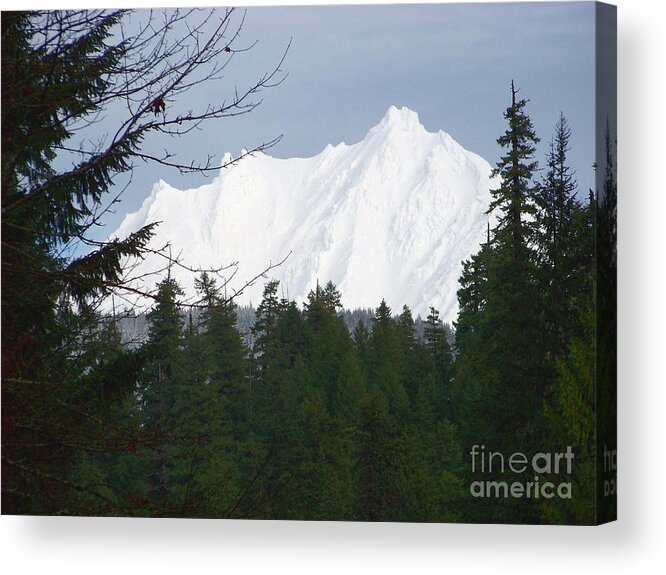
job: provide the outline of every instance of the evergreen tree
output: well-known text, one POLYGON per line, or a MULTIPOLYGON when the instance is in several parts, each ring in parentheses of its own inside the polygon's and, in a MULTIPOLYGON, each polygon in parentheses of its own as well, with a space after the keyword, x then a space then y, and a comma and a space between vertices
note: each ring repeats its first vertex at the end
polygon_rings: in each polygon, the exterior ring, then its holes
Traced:
POLYGON ((277 293, 279 282, 274 280, 267 283, 264 290, 262 301, 257 309, 255 323, 252 329, 252 333, 254 337, 254 354, 259 371, 267 369, 271 362, 276 351, 277 333, 277 322, 282 311, 282 306, 278 298, 277 293))
POLYGON ((79 487, 63 497, 68 508, 78 514, 93 515, 142 515, 147 513, 149 504, 145 497, 145 483, 141 480, 143 469, 139 455, 145 436, 135 394, 145 360, 143 351, 129 349, 123 344, 121 334, 116 318, 112 316, 93 321, 85 334, 87 345, 77 359, 77 372, 85 374, 80 390, 90 394, 84 399, 89 412, 96 414, 94 422, 84 418, 87 442, 72 459, 69 480, 79 487), (103 436, 99 434, 100 424, 106 431, 103 436))
POLYGON ((290 489, 296 471, 296 460, 301 449, 302 437, 298 422, 299 408, 310 382, 310 373, 304 358, 305 327, 301 314, 293 302, 280 302, 277 297, 279 282, 272 281, 266 285, 263 299, 257 310, 257 319, 254 326, 255 340, 254 352, 257 369, 252 379, 252 410, 249 441, 247 451, 250 461, 245 470, 245 483, 253 482, 251 500, 260 501, 258 510, 263 518, 295 518, 291 509, 296 496, 290 489))
POLYGON ((407 305, 403 305, 402 312, 398 318, 397 323, 404 341, 406 342, 408 348, 412 347, 415 341, 415 324, 411 310, 407 305))
POLYGON ((353 336, 354 346, 362 376, 364 381, 367 381, 369 368, 368 364, 369 352, 369 345, 370 333, 362 319, 354 329, 353 336))
POLYGON ((236 326, 236 309, 233 303, 221 298, 215 280, 204 272, 196 284, 205 306, 202 313, 200 328, 186 342, 184 360, 188 377, 192 408, 192 413, 184 414, 197 440, 196 474, 188 492, 190 508, 198 515, 212 517, 227 516, 233 503, 232 499, 242 486, 237 470, 240 463, 239 448, 247 437, 249 421, 249 387, 246 376, 246 352, 236 326))
POLYGON ((390 417, 388 401, 380 389, 374 388, 363 398, 359 431, 358 465, 359 489, 359 507, 357 511, 358 519, 366 521, 386 521, 397 520, 402 510, 403 497, 400 473, 402 466, 399 456, 397 433, 394 420, 390 417))
POLYGON ((501 177, 501 185, 491 191, 493 199, 488 209, 488 213, 498 210, 498 222, 494 232, 496 241, 510 250, 511 259, 516 262, 528 256, 525 252, 534 235, 534 225, 530 218, 536 212, 532 179, 537 166, 534 155, 539 140, 535 135, 531 120, 524 110, 529 100, 523 99, 517 100, 517 91, 512 80, 511 89, 511 104, 503 115, 509 124, 507 130, 496 142, 507 151, 501 156, 492 175, 501 177))
POLYGON ((331 411, 343 361, 351 350, 352 344, 349 332, 344 323, 343 319, 338 314, 341 296, 334 284, 330 280, 322 291, 317 285, 316 291, 310 291, 304 311, 307 345, 306 359, 310 370, 314 377, 313 384, 324 392, 327 408, 331 411))
POLYGON ((285 505, 279 516, 284 518, 330 520, 353 520, 357 498, 357 486, 354 475, 354 452, 350 437, 343 421, 330 415, 327 409, 323 395, 319 390, 311 390, 300 404, 298 412, 298 434, 288 488, 283 495, 285 505))
POLYGON ((439 317, 439 311, 432 307, 426 320, 424 338, 425 336, 425 343, 434 360, 436 375, 436 382, 438 414, 444 417, 451 417, 451 412, 450 406, 451 398, 451 381, 453 374, 453 360, 450 346, 448 340, 447 334, 439 317))
POLYGON ((562 357, 566 352, 567 333, 577 331, 578 314, 574 304, 584 297, 589 297, 589 265, 593 258, 590 241, 593 232, 587 221, 585 209, 576 198, 577 185, 572 171, 567 162, 571 132, 565 117, 561 113, 547 160, 547 171, 542 181, 537 187, 538 222, 539 226, 537 242, 541 288, 543 293, 545 344, 547 350, 555 357, 562 357))
POLYGON ((168 277, 158 284, 158 302, 148 315, 149 327, 148 341, 146 345, 148 358, 139 389, 140 409, 148 437, 149 457, 147 462, 148 488, 150 498, 158 514, 169 514, 181 493, 176 494, 181 478, 181 462, 177 460, 178 444, 183 438, 178 426, 179 418, 187 408, 184 396, 183 349, 184 341, 183 326, 177 299, 183 292, 175 280, 168 277))
POLYGON ((321 298, 323 301, 325 307, 330 311, 337 313, 342 306, 341 299, 341 295, 339 291, 330 279, 326 284, 321 294, 321 298))
POLYGON ((457 294, 459 306, 459 314, 455 324, 457 349, 465 348, 470 349, 475 345, 465 345, 464 341, 467 336, 473 338, 475 333, 478 329, 479 316, 484 309, 487 301, 488 265, 489 260, 492 256, 492 249, 490 237, 490 224, 488 224, 487 239, 477 254, 472 255, 470 259, 462 262, 463 268, 459 283, 457 294))
POLYGON ((383 299, 376 311, 369 342, 368 359, 368 385, 379 389, 388 402, 390 416, 404 424, 409 414, 409 399, 404 384, 406 367, 405 358, 405 350, 400 338, 400 331, 398 326, 391 316, 391 309, 383 299))
POLYGON ((71 502, 83 503, 76 495, 90 490, 91 499, 108 500, 100 485, 80 484, 79 465, 92 442, 97 453, 117 450, 116 439, 105 422, 108 406, 90 399, 100 395, 99 385, 120 404, 130 400, 135 379, 106 376, 104 381, 79 368, 92 332, 99 328, 99 317, 92 312, 111 291, 131 292, 122 269, 127 259, 143 256, 156 224, 151 224, 124 239, 99 242, 87 235, 110 206, 103 203, 121 175, 130 173, 136 160, 151 161, 188 171, 214 169, 209 163, 177 159, 171 151, 154 153, 150 148, 150 135, 167 132, 173 136, 186 133, 201 122, 226 117, 231 111, 248 109, 247 96, 279 79, 278 67, 225 103, 202 103, 203 109, 178 110, 178 103, 190 87, 215 78, 229 42, 223 40, 232 25, 233 10, 221 12, 215 26, 216 13, 187 13, 188 35, 175 33, 185 14, 170 10, 135 27, 133 36, 122 26, 128 11, 52 10, 2 13, 2 396, 4 406, 2 436, 2 502, 5 513, 88 513, 86 508, 71 510, 71 502), (107 113, 111 108, 123 111, 123 117, 107 113))
POLYGON ((549 436, 549 442, 544 448, 556 452, 566 445, 572 446, 575 456, 573 474, 566 479, 572 482, 572 492, 576 495, 570 500, 557 499, 542 501, 544 519, 549 523, 572 524, 593 524, 595 520, 595 491, 597 482, 595 466, 595 427, 596 417, 595 378, 595 350, 594 308, 591 297, 580 313, 582 330, 577 334, 569 336, 569 348, 566 356, 557 360, 557 372, 552 397, 546 407, 549 436))
MULTIPOLYGON (((88 303, 120 281, 122 257, 138 255, 150 237, 154 226, 149 226, 123 240, 110 242, 87 254, 67 260, 63 256, 63 248, 85 232, 90 218, 110 185, 113 174, 128 170, 128 152, 138 142, 129 137, 115 150, 85 160, 68 172, 57 172, 52 163, 58 150, 67 148, 75 122, 99 111, 113 83, 108 78, 119 68, 126 46, 105 43, 124 14, 120 11, 94 15, 83 20, 81 13, 46 13, 6 12, 2 18, 2 344, 3 443, 3 509, 8 513, 57 513, 71 484, 65 482, 70 463, 97 416, 95 405, 86 404, 91 392, 70 360, 81 335, 92 319, 88 303), (58 25, 66 32, 56 36, 58 25)), ((96 429, 95 434, 101 438, 106 430, 96 429)))
POLYGON ((430 370, 434 365, 425 363, 421 354, 422 347, 416 339, 415 332, 415 323, 410 308, 404 305, 401 313, 396 322, 399 345, 404 359, 404 368, 401 374, 402 382, 412 405, 412 410, 417 395, 420 388, 431 375, 430 370))
MULTIPOLYGON (((492 191, 493 199, 488 210, 497 213, 497 224, 474 264, 466 267, 461 290, 461 313, 458 324, 464 328, 458 343, 459 354, 456 364, 455 400, 460 406, 456 411, 465 450, 475 444, 484 444, 498 450, 509 450, 520 444, 525 450, 538 447, 543 434, 542 409, 547 390, 547 382, 544 378, 544 358, 541 353, 542 339, 542 310, 534 245, 537 233, 535 188, 532 179, 537 164, 533 157, 538 140, 525 110, 527 100, 517 100, 517 92, 512 82, 511 103, 504 115, 508 125, 506 132, 498 139, 498 144, 505 149, 493 173, 501 177, 500 187, 492 191), (485 271, 486 278, 478 277, 478 270, 485 271)), ((513 501, 510 506, 493 501, 494 508, 482 501, 476 508, 480 515, 499 521, 535 521, 535 511, 513 501)))

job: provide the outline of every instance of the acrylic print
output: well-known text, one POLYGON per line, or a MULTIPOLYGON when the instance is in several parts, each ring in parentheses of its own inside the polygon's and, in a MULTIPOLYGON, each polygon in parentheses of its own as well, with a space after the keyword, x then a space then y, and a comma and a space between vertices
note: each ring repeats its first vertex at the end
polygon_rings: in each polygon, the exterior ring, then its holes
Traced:
POLYGON ((592 2, 271 7, 242 9, 2 12, 2 511, 6 514, 367 521, 596 524, 615 519, 616 476, 615 421, 615 238, 616 234, 615 7, 592 2))

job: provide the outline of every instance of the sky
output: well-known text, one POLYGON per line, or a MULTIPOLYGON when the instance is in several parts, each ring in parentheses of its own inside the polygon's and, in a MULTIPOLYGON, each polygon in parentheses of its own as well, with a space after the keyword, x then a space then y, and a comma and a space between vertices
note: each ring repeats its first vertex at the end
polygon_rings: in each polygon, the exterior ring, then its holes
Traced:
MULTIPOLYGON (((484 157, 493 166, 501 153, 496 141, 506 128, 503 112, 510 103, 510 83, 513 78, 521 96, 530 100, 527 111, 541 140, 537 156, 542 165, 559 113, 564 111, 572 130, 570 161, 576 172, 582 195, 594 184, 594 6, 592 2, 519 3, 407 5, 256 7, 248 8, 238 45, 258 44, 253 49, 236 56, 222 80, 205 85, 190 94, 193 102, 206 103, 229 95, 234 86, 245 86, 276 65, 291 39, 291 46, 282 68, 288 75, 283 83, 262 93, 262 104, 250 114, 209 124, 205 129, 176 140, 148 142, 157 152, 167 147, 187 160, 211 153, 219 160, 226 151, 237 156, 243 147, 250 148, 282 134, 282 140, 267 153, 277 157, 305 157, 317 154, 329 143, 357 143, 383 117, 390 105, 407 106, 418 113, 422 124, 430 131, 444 130, 466 148, 484 157)), ((101 237, 114 231, 126 213, 137 210, 159 178, 180 189, 198 187, 214 176, 185 175, 156 164, 138 164, 120 204, 104 220, 106 227, 97 232, 101 237)), ((116 190, 125 182, 119 178, 116 190)))

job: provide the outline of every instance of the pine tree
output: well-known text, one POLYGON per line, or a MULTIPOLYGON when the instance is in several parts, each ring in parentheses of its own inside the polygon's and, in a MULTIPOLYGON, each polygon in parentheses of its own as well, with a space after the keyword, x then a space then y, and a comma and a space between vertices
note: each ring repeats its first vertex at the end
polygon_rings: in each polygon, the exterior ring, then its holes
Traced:
POLYGON ((434 360, 436 375, 436 383, 438 410, 438 414, 444 417, 451 417, 451 380, 453 376, 453 359, 451 350, 446 331, 439 317, 439 311, 432 307, 426 320, 424 338, 425 336, 425 343, 434 360))
POLYGON ((342 306, 341 299, 341 295, 339 291, 330 279, 326 284, 322 293, 321 292, 321 297, 326 308, 333 312, 333 313, 337 313, 342 306))
POLYGON ((188 392, 191 396, 192 412, 184 414, 186 421, 197 441, 196 451, 197 455, 195 480, 191 482, 188 494, 190 509, 199 516, 218 517, 227 515, 233 503, 232 499, 242 486, 237 468, 240 464, 238 452, 248 433, 249 417, 249 387, 247 379, 246 351, 236 326, 236 309, 233 303, 221 297, 214 279, 204 272, 196 284, 202 299, 206 306, 201 313, 201 322, 192 339, 188 338, 185 345, 185 368, 188 375, 188 392))
POLYGON ((247 455, 250 459, 250 466, 246 465, 244 482, 253 484, 250 500, 258 501, 261 517, 278 519, 292 516, 289 510, 294 497, 289 488, 295 472, 295 461, 301 449, 302 436, 298 426, 299 407, 310 384, 310 373, 304 357, 305 328, 301 314, 293 302, 280 302, 277 296, 279 282, 269 282, 265 287, 263 300, 257 310, 257 317, 253 331, 256 335, 254 352, 257 369, 252 379, 252 414, 250 420, 250 432, 247 455))
POLYGON ((411 310, 407 305, 403 305, 402 311, 397 321, 398 326, 401 332, 402 337, 408 349, 412 347, 416 339, 415 332, 415 324, 411 310))
POLYGON ((357 425, 361 400, 366 389, 366 381, 355 348, 349 347, 341 359, 339 368, 331 395, 331 407, 330 412, 333 417, 337 417, 340 421, 348 426, 357 425))
POLYGON ((517 262, 526 257, 524 251, 534 236, 534 226, 529 217, 534 215, 536 211, 534 201, 532 178, 537 166, 534 155, 539 140, 535 135, 531 120, 524 110, 529 100, 523 99, 517 100, 517 91, 512 80, 511 87, 511 103, 504 115, 509 125, 508 129, 496 142, 508 151, 501 157, 492 173, 501 178, 501 185, 491 191, 493 199, 488 209, 488 214, 498 209, 498 223, 493 231, 497 242, 510 249, 512 260, 517 262))
POLYGON ((139 389, 140 408, 144 426, 148 431, 149 459, 146 463, 149 496, 155 507, 156 515, 169 514, 181 495, 179 491, 181 466, 176 457, 179 445, 183 438, 178 427, 179 419, 187 409, 185 393, 185 382, 182 363, 184 339, 183 326, 177 298, 184 293, 174 278, 167 277, 158 284, 158 302, 148 314, 149 330, 146 351, 148 358, 139 389))
POLYGON ((391 315, 391 309, 383 299, 376 311, 369 342, 368 359, 368 385, 379 389, 389 403, 389 414, 398 421, 405 423, 409 413, 409 398, 404 384, 406 369, 406 358, 404 346, 401 342, 399 328, 391 315))
MULTIPOLYGON (((461 430, 464 450, 475 444, 485 444, 499 450, 509 450, 520 444, 525 450, 538 447, 543 433, 542 408, 547 391, 547 381, 544 377, 544 359, 541 353, 543 310, 538 281, 538 270, 534 246, 537 233, 535 187, 532 180, 537 164, 533 157, 538 140, 525 109, 528 100, 517 100, 517 91, 512 81, 511 102, 504 115, 509 127, 497 142, 505 150, 493 173, 501 177, 499 188, 492 190, 493 198, 488 211, 497 214, 497 224, 477 258, 465 268, 459 295, 462 299, 458 326, 463 329, 457 341, 458 351, 454 395, 456 406, 456 420, 461 430)), ((476 506, 474 511, 498 521, 535 521, 534 511, 519 504, 488 506, 483 502, 476 506)))
POLYGON ((565 445, 571 445, 576 456, 572 476, 567 479, 572 482, 572 491, 576 494, 571 500, 541 501, 542 511, 547 523, 576 524, 593 524, 595 520, 596 475, 595 446, 595 413, 596 407, 595 386, 596 382, 595 357, 594 308, 591 297, 580 311, 581 331, 568 337, 569 345, 566 355, 557 361, 557 374, 551 399, 546 406, 546 415, 549 428, 549 444, 543 447, 556 451, 565 445))
POLYGON ((277 323, 282 311, 282 307, 278 298, 277 293, 279 282, 274 280, 266 284, 263 295, 262 301, 257 309, 255 323, 252 329, 252 333, 254 337, 254 353, 258 369, 263 370, 267 369, 273 359, 273 356, 276 350, 277 332, 277 323))
POLYGON ((145 513, 147 502, 144 497, 145 485, 141 480, 143 468, 139 459, 144 432, 141 427, 141 416, 134 396, 145 359, 142 350, 129 349, 124 343, 116 318, 112 316, 94 321, 85 333, 87 345, 77 360, 77 372, 85 374, 80 386, 80 391, 88 394, 84 401, 90 411, 96 414, 95 422, 84 420, 87 424, 85 430, 87 439, 85 447, 73 456, 69 478, 78 488, 63 498, 69 508, 79 513, 89 515, 140 515, 145 513), (103 436, 99 434, 100 424, 106 431, 103 436))
POLYGON ((484 367, 489 377, 487 381, 494 389, 487 390, 491 399, 501 401, 498 414, 494 416, 499 436, 512 443, 523 434, 533 434, 533 414, 539 411, 545 390, 541 375, 542 364, 539 354, 541 339, 541 308, 537 280, 537 268, 533 246, 535 235, 535 192, 532 177, 537 164, 533 157, 537 140, 531 121, 524 110, 528 100, 516 100, 517 91, 511 82, 511 105, 504 114, 509 125, 504 135, 498 139, 498 144, 507 150, 497 163, 494 173, 502 178, 501 186, 492 191, 494 199, 488 211, 496 210, 498 223, 492 232, 491 242, 492 252, 487 258, 488 276, 486 294, 487 299, 480 323, 480 332, 485 350, 484 367))
POLYGON ((190 171, 220 169, 206 160, 178 160, 171 151, 150 150, 151 134, 183 134, 205 121, 226 117, 234 110, 249 111, 248 96, 280 79, 279 67, 223 104, 204 102, 201 108, 179 109, 178 103, 190 87, 217 78, 234 10, 187 14, 189 34, 184 37, 175 32, 185 15, 174 9, 135 26, 133 36, 123 27, 128 11, 56 10, 2 13, 2 400, 11 409, 3 412, 2 502, 5 513, 87 513, 88 509, 71 509, 71 496, 89 489, 91 497, 109 504, 102 488, 77 484, 70 475, 76 462, 82 459, 93 436, 97 452, 117 450, 100 410, 109 408, 90 400, 101 392, 91 386, 100 385, 121 404, 131 395, 133 380, 102 381, 79 369, 89 341, 85 335, 99 328, 99 317, 92 312, 111 291, 131 292, 122 269, 127 259, 142 257, 157 224, 148 225, 126 238, 99 242, 88 235, 117 199, 104 200, 138 159, 190 171), (106 113, 111 109, 122 110, 124 117, 106 113), (161 115, 154 114, 156 101, 161 102, 161 115))
MULTIPOLYGON (((85 27, 75 13, 41 14, 9 11, 2 16, 2 388, 5 417, 3 421, 3 509, 8 513, 58 513, 65 492, 71 490, 65 476, 76 450, 70 446, 85 443, 71 440, 79 432, 83 438, 90 432, 85 430, 96 418, 95 407, 86 403, 90 392, 69 360, 79 333, 88 328, 93 317, 87 304, 120 280, 122 257, 138 255, 152 234, 151 225, 122 241, 108 242, 91 253, 67 260, 62 256, 63 248, 87 230, 86 223, 110 185, 113 174, 128 169, 126 147, 84 161, 68 172, 58 173, 53 166, 56 150, 65 148, 72 135, 72 122, 98 112, 105 93, 112 89, 107 77, 119 66, 125 47, 105 43, 124 12, 112 12, 90 18, 85 27), (54 28, 44 27, 60 20, 66 33, 53 40, 54 28), (80 415, 71 426, 62 427, 77 411, 80 415), (48 450, 32 446, 47 445, 48 450)), ((136 143, 129 138, 125 144, 130 147, 136 143)), ((95 435, 102 435, 105 430, 95 429, 95 435)))
POLYGON ((352 337, 356 354, 363 379, 367 383, 369 367, 368 365, 369 357, 369 347, 370 333, 362 319, 354 329, 352 337))
POLYGON ((358 462, 359 492, 359 506, 356 514, 361 521, 386 521, 397 520, 400 514, 403 502, 401 479, 402 462, 399 457, 398 436, 394 420, 390 417, 388 401, 380 389, 374 388, 364 397, 361 407, 361 416, 359 428, 358 462))
POLYGON ((319 287, 308 295, 308 300, 304 307, 304 313, 307 343, 306 360, 309 368, 314 377, 313 384, 323 391, 327 407, 331 411, 343 360, 348 354, 352 347, 351 337, 339 312, 341 296, 334 284, 330 280, 322 291, 319 287))
POLYGON ((424 347, 417 341, 415 331, 415 323, 410 308, 404 304, 402 312, 396 321, 398 339, 398 343, 401 353, 404 357, 404 367, 401 373, 401 378, 406 392, 411 403, 411 411, 413 412, 415 402, 420 388, 424 385, 424 381, 428 380, 431 375, 430 370, 434 371, 434 364, 425 361, 421 353, 424 347))
POLYGON ((353 520, 357 499, 357 486, 354 474, 354 453, 351 437, 342 420, 332 416, 327 409, 324 396, 319 390, 311 389, 300 405, 298 411, 298 433, 288 489, 288 496, 281 517, 298 519, 339 520, 353 520))
POLYGON ((553 356, 562 357, 566 352, 566 339, 568 332, 577 331, 577 311, 572 304, 589 295, 589 264, 593 257, 588 237, 592 237, 592 230, 586 221, 585 209, 576 198, 577 185, 572 171, 567 162, 571 132, 565 117, 561 113, 547 160, 547 171, 542 181, 537 187, 538 223, 537 245, 541 287, 544 300, 544 329, 547 335, 545 346, 553 356))

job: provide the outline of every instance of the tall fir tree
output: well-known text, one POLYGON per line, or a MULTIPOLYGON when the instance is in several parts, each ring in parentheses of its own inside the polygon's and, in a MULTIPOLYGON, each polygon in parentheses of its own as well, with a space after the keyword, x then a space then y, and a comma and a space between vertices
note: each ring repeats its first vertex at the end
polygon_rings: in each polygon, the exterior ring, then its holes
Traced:
POLYGON ((426 320, 424 334, 425 343, 433 358, 436 372, 436 383, 438 416, 451 418, 451 382, 453 375, 453 359, 447 333, 439 316, 439 311, 432 306, 426 320))
MULTIPOLYGON (((122 257, 139 254, 152 234, 151 225, 121 241, 108 242, 79 257, 67 258, 64 247, 83 234, 115 174, 129 169, 128 154, 139 142, 129 136, 112 152, 85 159, 69 171, 58 172, 53 164, 57 151, 67 149, 77 123, 101 111, 106 96, 113 88, 110 80, 129 47, 108 41, 125 12, 95 13, 84 19, 81 12, 5 12, 2 17, 2 384, 3 412, 2 499, 6 513, 60 513, 66 493, 75 489, 66 473, 100 413, 86 399, 96 391, 84 387, 94 381, 82 377, 70 361, 83 338, 79 339, 93 318, 87 304, 120 281, 122 257)), ((94 432, 100 439, 107 430, 98 428, 94 432)))
POLYGON ((193 476, 188 493, 191 514, 210 517, 227 517, 236 502, 234 498, 243 485, 239 476, 240 448, 247 436, 249 421, 249 383, 247 379, 246 351, 236 325, 236 305, 221 296, 215 280, 208 273, 204 273, 194 282, 204 306, 193 334, 186 338, 184 363, 187 376, 191 412, 184 414, 184 425, 191 429, 197 443, 192 452, 197 454, 190 461, 193 476))
POLYGON ((2 436, 2 502, 5 513, 41 513, 86 512, 85 507, 72 512, 70 496, 89 489, 102 501, 104 488, 80 485, 70 475, 93 436, 97 451, 117 449, 103 413, 109 407, 89 400, 100 394, 99 385, 120 404, 132 398, 134 379, 90 377, 90 370, 80 371, 80 359, 87 354, 88 334, 101 326, 93 311, 111 291, 132 292, 123 269, 128 258, 143 257, 156 224, 149 225, 123 239, 97 241, 89 233, 118 198, 107 194, 123 188, 119 176, 127 176, 138 159, 191 172, 212 169, 208 161, 178 160, 172 150, 153 152, 149 145, 150 136, 166 132, 177 137, 206 121, 226 117, 233 111, 249 111, 247 97, 278 79, 279 67, 224 103, 204 102, 180 114, 175 103, 192 100, 182 97, 191 87, 218 78, 221 58, 231 50, 224 38, 233 24, 233 11, 187 13, 188 35, 177 33, 186 16, 178 10, 141 14, 141 25, 127 24, 127 10, 45 10, 4 12, 2 20, 2 401, 12 409, 3 411, 2 436), (164 114, 166 100, 172 113, 164 114))
MULTIPOLYGON (((467 266, 459 295, 463 297, 459 322, 465 328, 458 345, 459 353, 456 364, 455 401, 460 404, 456 418, 462 432, 463 447, 467 453, 473 444, 490 446, 501 451, 514 449, 517 444, 526 450, 538 447, 544 432, 542 410, 547 384, 543 376, 544 359, 541 353, 542 327, 543 320, 535 249, 536 231, 536 196, 533 178, 537 165, 534 156, 537 139, 530 119, 525 110, 527 100, 517 98, 517 90, 511 82, 511 103, 504 115, 509 127, 497 141, 504 150, 493 173, 501 178, 499 187, 492 191, 493 199, 488 210, 497 216, 497 223, 475 263, 475 267, 467 266), (480 268, 487 274, 484 279, 477 274, 480 268), (476 286, 483 286, 476 294, 472 289, 476 286)), ((494 506, 481 501, 474 512, 498 521, 537 521, 537 512, 522 503, 507 505, 494 501, 494 506)))
POLYGON ((383 299, 376 311, 370 336, 368 354, 368 385, 379 389, 389 403, 389 415, 397 421, 405 422, 409 414, 409 398, 403 383, 406 369, 406 352, 400 337, 400 328, 391 315, 391 309, 383 299))
POLYGON ((544 329, 546 336, 544 344, 553 357, 562 357, 566 352, 566 339, 569 332, 576 331, 579 313, 572 304, 581 300, 581 296, 589 297, 589 267, 594 255, 589 249, 593 231, 587 220, 586 214, 587 210, 576 197, 577 185, 573 172, 567 162, 571 132, 565 117, 561 114, 557 124, 547 159, 547 171, 537 187, 538 225, 537 242, 539 273, 544 302, 544 329))
POLYGON ((155 508, 157 515, 170 515, 179 502, 182 470, 181 462, 176 459, 182 437, 178 424, 179 417, 188 406, 184 405, 184 385, 183 354, 184 336, 183 323, 177 299, 184 293, 174 278, 168 277, 159 283, 157 293, 158 301, 148 315, 149 331, 146 347, 148 358, 140 383, 138 394, 143 424, 147 431, 147 447, 146 472, 149 498, 155 508))
POLYGON ((568 352, 556 361, 556 376, 551 397, 545 407, 549 436, 543 447, 556 453, 565 446, 571 446, 575 455, 575 462, 571 475, 567 478, 572 484, 572 492, 576 495, 570 499, 545 500, 541 502, 543 516, 547 523, 566 524, 594 524, 596 510, 595 499, 596 484, 595 437, 596 408, 595 385, 596 381, 595 356, 595 335, 594 306, 591 296, 581 309, 578 332, 568 334, 568 352))

